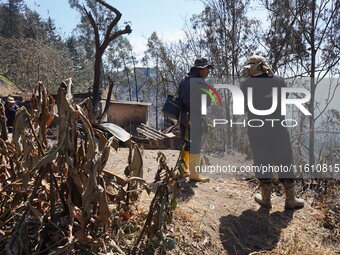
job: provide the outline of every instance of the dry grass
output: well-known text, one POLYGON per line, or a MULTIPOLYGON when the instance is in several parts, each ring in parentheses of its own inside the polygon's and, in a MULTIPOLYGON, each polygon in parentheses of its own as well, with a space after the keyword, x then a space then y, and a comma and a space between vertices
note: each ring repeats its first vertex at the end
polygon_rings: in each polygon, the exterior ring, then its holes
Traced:
POLYGON ((271 251, 273 253, 268 253, 266 254, 287 255, 316 255, 314 254, 323 255, 333 255, 339 254, 334 249, 325 247, 325 246, 320 243, 317 242, 312 239, 306 240, 304 236, 300 236, 296 232, 295 235, 285 242, 283 242, 275 249, 271 251))
POLYGON ((183 221, 193 223, 197 222, 196 221, 189 212, 188 212, 184 210, 180 207, 177 207, 174 212, 174 220, 177 221, 183 221))

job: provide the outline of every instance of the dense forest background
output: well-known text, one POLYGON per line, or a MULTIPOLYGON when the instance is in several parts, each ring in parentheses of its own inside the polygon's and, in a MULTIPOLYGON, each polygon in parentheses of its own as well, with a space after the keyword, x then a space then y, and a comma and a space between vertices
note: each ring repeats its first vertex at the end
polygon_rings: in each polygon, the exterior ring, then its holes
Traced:
MULTIPOLYGON (((118 36, 109 43, 102 57, 99 85, 102 99, 105 97, 109 80, 113 80, 113 99, 151 102, 150 113, 150 123, 157 129, 163 128, 164 119, 161 113, 161 109, 167 94, 175 92, 182 77, 189 69, 196 57, 207 56, 215 65, 211 82, 225 82, 237 84, 242 75, 241 68, 246 58, 253 54, 260 54, 266 57, 274 72, 287 79, 288 84, 307 88, 311 93, 311 99, 307 106, 313 116, 307 117, 293 111, 292 114, 299 119, 299 126, 291 131, 296 159, 312 164, 321 161, 326 154, 340 146, 339 130, 340 116, 338 100, 339 93, 340 55, 340 29, 339 0, 262 0, 258 1, 242 0, 202 0, 205 6, 203 10, 189 18, 184 25, 185 37, 178 41, 169 43, 160 39, 156 31, 148 37, 147 48, 142 57, 138 57, 126 35, 118 36), (266 9, 268 21, 258 20, 251 14, 253 4, 260 5, 266 9)), ((96 49, 96 34, 88 14, 90 13, 97 27, 99 38, 104 38, 106 29, 117 15, 95 0, 86 0, 82 2, 75 0, 69 0, 70 7, 75 9, 82 15, 79 23, 70 36, 61 37, 52 18, 43 19, 40 14, 28 8, 23 0, 1 0, 0 5, 0 75, 10 80, 22 91, 31 91, 37 81, 42 81, 52 93, 55 92, 61 80, 72 77, 75 85, 74 93, 92 92, 96 49)), ((223 150, 241 150, 246 142, 245 130, 228 127, 220 134, 227 138, 223 150)), ((224 112, 226 119, 235 118, 231 114, 231 94, 223 93, 225 107, 224 112)), ((113 27, 113 32, 131 26, 133 34, 133 25, 120 22, 113 27)))

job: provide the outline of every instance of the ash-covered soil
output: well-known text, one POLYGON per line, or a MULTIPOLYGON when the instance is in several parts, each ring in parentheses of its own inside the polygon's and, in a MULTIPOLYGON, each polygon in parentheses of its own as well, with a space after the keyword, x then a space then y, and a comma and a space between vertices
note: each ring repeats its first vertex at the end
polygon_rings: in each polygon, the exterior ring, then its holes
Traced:
MULTIPOLYGON (((257 254, 283 254, 287 255, 300 254, 322 254, 326 255, 340 254, 340 249, 337 244, 340 240, 340 234, 336 235, 324 226, 325 210, 316 204, 312 197, 306 195, 302 196, 306 201, 305 208, 298 210, 284 210, 284 195, 281 186, 276 186, 276 191, 272 196, 273 208, 269 210, 263 209, 254 201, 253 196, 256 190, 256 181, 229 178, 225 175, 210 175, 210 182, 204 183, 192 183, 184 178, 180 181, 181 193, 178 199, 178 206, 174 213, 174 221, 168 226, 167 235, 174 238, 177 244, 175 249, 168 254, 205 254, 212 255, 223 254, 234 255, 257 254)), ((127 161, 129 148, 120 148, 117 152, 112 150, 106 169, 116 174, 123 176, 127 161)), ((156 161, 158 150, 142 150, 144 178, 148 183, 152 184, 158 166, 156 161)), ((238 154, 224 156, 223 161, 236 165, 251 165, 251 161, 245 160, 245 156, 238 154)), ((169 166, 175 166, 179 153, 175 150, 161 150, 167 157, 169 166)), ((144 194, 140 202, 142 210, 148 206, 152 197, 144 194)), ((214 161, 213 157, 208 160, 214 161)))

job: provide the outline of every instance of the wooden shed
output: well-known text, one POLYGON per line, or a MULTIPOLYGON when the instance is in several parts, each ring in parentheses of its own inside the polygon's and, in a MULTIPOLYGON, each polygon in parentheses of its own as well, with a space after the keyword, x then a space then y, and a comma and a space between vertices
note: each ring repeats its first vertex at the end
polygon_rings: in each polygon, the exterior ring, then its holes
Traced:
POLYGON ((142 124, 146 124, 148 120, 148 107, 151 106, 151 103, 140 102, 130 101, 111 101, 107 113, 107 122, 113 123, 123 128, 130 133, 134 135, 138 132, 136 132, 137 127, 142 124))

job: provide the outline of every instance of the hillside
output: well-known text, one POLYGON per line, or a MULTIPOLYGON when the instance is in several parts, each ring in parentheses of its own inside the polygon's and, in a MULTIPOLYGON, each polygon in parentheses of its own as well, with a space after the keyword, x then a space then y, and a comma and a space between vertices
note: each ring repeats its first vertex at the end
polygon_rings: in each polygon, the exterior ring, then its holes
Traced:
POLYGON ((15 94, 19 92, 18 88, 16 87, 14 83, 9 80, 5 77, 1 75, 0 76, 0 95, 2 96, 6 96, 15 94))

